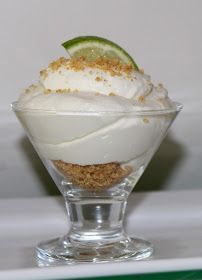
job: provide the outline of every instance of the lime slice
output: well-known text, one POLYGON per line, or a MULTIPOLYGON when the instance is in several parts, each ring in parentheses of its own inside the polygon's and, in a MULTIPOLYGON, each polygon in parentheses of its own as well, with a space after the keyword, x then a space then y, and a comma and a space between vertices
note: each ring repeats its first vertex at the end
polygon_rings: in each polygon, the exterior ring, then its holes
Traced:
POLYGON ((133 65, 134 69, 138 71, 138 67, 137 65, 130 55, 122 48, 118 45, 114 43, 113 42, 103 38, 94 36, 81 36, 64 42, 62 45, 67 51, 69 53, 70 57, 79 57, 83 56, 87 58, 90 62, 100 57, 113 58, 118 60, 125 64, 129 64, 133 65))

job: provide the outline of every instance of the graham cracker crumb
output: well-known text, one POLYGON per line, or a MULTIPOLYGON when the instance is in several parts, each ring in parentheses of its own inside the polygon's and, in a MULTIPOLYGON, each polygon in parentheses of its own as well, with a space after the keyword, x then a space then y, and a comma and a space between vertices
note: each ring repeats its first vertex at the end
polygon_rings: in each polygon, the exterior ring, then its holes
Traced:
POLYGON ((53 93, 57 94, 72 93, 76 93, 80 91, 77 89, 73 89, 75 90, 68 88, 66 89, 56 89, 58 90, 44 89, 43 92, 44 94, 48 94, 53 93))
POLYGON ((98 82, 102 80, 102 78, 98 76, 94 79, 98 82))
POLYGON ((40 71, 40 76, 45 79, 48 75, 48 71, 45 69, 44 69, 40 71))
POLYGON ((60 58, 50 63, 48 67, 50 69, 53 71, 57 71, 61 66, 65 66, 67 61, 68 61, 70 60, 63 57, 60 57, 60 58))
POLYGON ((110 96, 116 96, 116 94, 112 92, 111 92, 107 95, 110 96))
MULTIPOLYGON (((82 57, 68 59, 61 57, 57 60, 56 60, 49 64, 48 68, 43 70, 40 72, 41 76, 45 78, 47 74, 47 70, 51 70, 53 72, 57 71, 62 67, 76 71, 81 71, 88 67, 91 68, 96 69, 100 69, 107 72, 113 76, 120 76, 123 74, 130 75, 134 70, 132 64, 125 64, 114 58, 113 59, 109 59, 105 57, 100 57, 95 60, 91 61, 88 61, 85 57, 81 56, 82 57)), ((93 73, 90 69, 89 74, 93 73)))
POLYGON ((71 89, 69 88, 65 89, 58 89, 57 88, 56 93, 61 94, 66 93, 70 93, 71 91, 71 89))
POLYGON ((52 92, 51 89, 44 89, 44 94, 50 94, 52 92))
POLYGON ((24 90, 24 93, 29 93, 36 89, 37 87, 37 85, 31 84, 29 87, 24 90))
POLYGON ((145 117, 144 116, 143 121, 144 123, 148 124, 149 123, 149 119, 145 117))
POLYGON ((54 160, 53 162, 56 168, 65 176, 76 185, 89 191, 102 191, 113 186, 114 184, 118 183, 132 171, 132 168, 129 166, 122 168, 119 163, 112 162, 106 164, 84 165, 84 166, 76 164, 67 163, 63 161, 59 160, 54 160))
POLYGON ((145 101, 145 96, 142 95, 138 97, 138 101, 143 102, 145 101))

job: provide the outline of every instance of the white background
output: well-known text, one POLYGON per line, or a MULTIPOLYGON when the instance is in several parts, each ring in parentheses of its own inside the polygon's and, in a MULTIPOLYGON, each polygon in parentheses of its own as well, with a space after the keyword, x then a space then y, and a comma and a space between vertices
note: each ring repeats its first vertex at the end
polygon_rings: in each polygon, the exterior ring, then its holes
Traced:
POLYGON ((58 193, 56 189, 25 136, 23 131, 8 104, 17 99, 21 89, 38 80, 38 72, 52 60, 66 54, 60 43, 73 37, 81 35, 95 35, 105 37, 118 43, 128 51, 135 59, 138 65, 151 75, 154 82, 162 82, 168 88, 170 97, 184 104, 184 108, 173 125, 167 137, 137 186, 136 190, 169 190, 202 188, 202 47, 202 1, 197 0, 78 0, 0 0, 0 77, 1 81, 0 112, 0 197, 24 197, 45 195, 58 193))

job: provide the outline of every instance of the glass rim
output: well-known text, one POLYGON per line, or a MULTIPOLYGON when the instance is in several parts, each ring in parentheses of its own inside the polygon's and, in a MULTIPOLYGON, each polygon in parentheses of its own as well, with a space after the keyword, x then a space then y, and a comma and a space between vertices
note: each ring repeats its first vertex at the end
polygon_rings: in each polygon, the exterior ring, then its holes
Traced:
POLYGON ((63 110, 59 111, 55 110, 33 109, 25 108, 21 107, 18 105, 19 101, 15 101, 11 103, 11 107, 13 111, 17 111, 35 113, 40 113, 58 115, 65 115, 74 116, 78 115, 82 116, 98 116, 103 115, 112 116, 133 115, 137 116, 154 115, 163 115, 172 113, 176 113, 182 110, 183 106, 181 103, 177 102, 173 102, 174 106, 170 108, 158 109, 146 109, 140 110, 120 111, 67 111, 63 110))

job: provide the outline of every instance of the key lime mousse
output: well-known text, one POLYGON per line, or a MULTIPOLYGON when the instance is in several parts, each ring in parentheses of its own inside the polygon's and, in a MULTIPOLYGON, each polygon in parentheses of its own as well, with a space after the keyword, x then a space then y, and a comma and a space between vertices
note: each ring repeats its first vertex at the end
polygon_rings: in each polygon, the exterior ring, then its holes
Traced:
POLYGON ((154 87, 149 76, 143 73, 128 53, 119 46, 108 40, 92 36, 86 37, 79 37, 68 41, 63 44, 70 56, 68 58, 62 57, 50 63, 47 68, 40 71, 39 82, 26 89, 19 97, 18 106, 24 113, 19 115, 21 121, 31 134, 33 142, 39 153, 52 162, 56 169, 77 186, 88 190, 97 191, 112 187, 140 166, 142 159, 153 144, 156 135, 161 135, 160 131, 165 127, 166 117, 149 117, 149 110, 175 109, 175 103, 168 97, 167 90, 160 84, 154 87), (146 111, 145 117, 133 118, 132 113, 146 111), (47 112, 45 117, 42 112, 47 112), (58 124, 58 116, 60 116, 60 120, 58 124))

